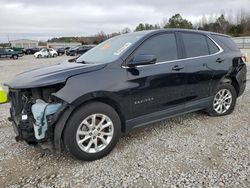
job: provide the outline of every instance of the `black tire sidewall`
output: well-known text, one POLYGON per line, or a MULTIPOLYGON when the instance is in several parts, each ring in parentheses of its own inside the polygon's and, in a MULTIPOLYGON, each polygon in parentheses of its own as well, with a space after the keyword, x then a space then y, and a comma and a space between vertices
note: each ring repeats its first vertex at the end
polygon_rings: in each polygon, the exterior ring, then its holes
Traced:
POLYGON ((13 55, 12 57, 15 61, 16 59, 17 61, 18 57, 17 55, 13 55))
POLYGON ((218 92, 219 91, 223 89, 226 89, 230 91, 232 95, 232 102, 230 108, 225 112, 221 114, 220 114, 215 111, 213 107, 214 97, 213 99, 211 105, 211 106, 207 111, 209 115, 214 116, 220 116, 227 115, 233 112, 233 111, 235 107, 237 98, 237 94, 235 89, 232 85, 227 83, 222 83, 224 84, 219 85, 215 92, 214 96, 215 97, 218 92))
POLYGON ((110 153, 115 146, 118 141, 120 137, 121 131, 121 123, 120 119, 118 115, 114 109, 108 105, 100 102, 92 102, 94 103, 89 103, 82 106, 75 111, 74 111, 66 125, 63 135, 63 140, 67 151, 76 158, 80 160, 92 161, 103 157, 110 153), (83 120, 90 115, 95 114, 95 113, 99 113, 107 115, 111 120, 113 122, 114 128, 114 132, 113 137, 111 141, 108 146, 99 152, 97 153, 87 153, 80 149, 76 141, 76 132, 78 128, 78 127, 83 120))

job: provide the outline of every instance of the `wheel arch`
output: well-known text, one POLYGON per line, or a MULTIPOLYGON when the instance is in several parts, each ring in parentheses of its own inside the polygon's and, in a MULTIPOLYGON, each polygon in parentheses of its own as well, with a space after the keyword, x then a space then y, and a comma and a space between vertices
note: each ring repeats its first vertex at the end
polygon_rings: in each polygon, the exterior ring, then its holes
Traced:
POLYGON ((81 106, 85 105, 89 103, 96 102, 101 102, 110 106, 116 111, 120 118, 121 122, 121 131, 124 132, 126 131, 125 126, 125 116, 123 110, 122 112, 122 107, 120 106, 118 102, 108 97, 104 96, 103 97, 99 96, 100 97, 93 98, 85 101, 78 105, 76 109, 77 109, 81 106))
POLYGON ((93 94, 88 94, 88 96, 83 96, 78 99, 71 104, 69 104, 61 114, 60 117, 54 126, 54 145, 56 150, 61 151, 63 147, 63 143, 62 139, 64 128, 65 130, 66 125, 70 118, 73 113, 82 106, 93 102, 101 102, 106 104, 112 107, 117 113, 120 118, 121 122, 121 132, 124 133, 126 132, 126 121, 124 113, 122 110, 122 108, 119 103, 115 100, 103 95, 99 95, 92 93, 93 94), (91 96, 93 97, 88 97, 91 96))
POLYGON ((220 85, 224 83, 227 83, 233 86, 235 89, 235 90, 238 97, 240 89, 239 84, 235 76, 231 75, 227 76, 226 76, 221 79, 220 84, 220 85))

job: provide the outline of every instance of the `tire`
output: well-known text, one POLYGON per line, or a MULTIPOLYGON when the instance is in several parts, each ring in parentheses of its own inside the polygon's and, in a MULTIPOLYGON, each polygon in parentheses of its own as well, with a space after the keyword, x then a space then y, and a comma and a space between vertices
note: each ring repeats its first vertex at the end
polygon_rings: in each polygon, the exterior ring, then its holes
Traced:
POLYGON ((115 146, 119 139, 121 134, 121 122, 119 117, 116 111, 110 106, 104 103, 98 102, 93 102, 82 106, 75 111, 71 116, 65 127, 63 135, 63 140, 66 150, 72 155, 76 158, 80 160, 91 161, 102 158, 110 153, 115 146), (93 123, 92 118, 96 119, 93 127, 89 124, 93 123), (100 129, 98 133, 98 124, 101 123, 100 129), (83 141, 83 142, 78 144, 77 143, 83 141), (105 119, 102 123, 102 119, 105 119))
POLYGON ((54 59, 56 56, 57 58, 57 54, 53 54, 54 59))
POLYGON ((18 55, 14 55, 11 57, 15 60, 19 59, 18 58, 18 55))
POLYGON ((206 111, 210 116, 222 116, 227 115, 232 113, 235 107, 237 98, 237 94, 235 89, 232 85, 225 83, 221 85, 216 89, 215 94, 210 106, 206 111), (224 100, 223 98, 222 96, 224 96, 224 100), (231 95, 231 99, 230 97, 231 95))
POLYGON ((38 58, 42 58, 42 55, 40 54, 36 57, 38 58))

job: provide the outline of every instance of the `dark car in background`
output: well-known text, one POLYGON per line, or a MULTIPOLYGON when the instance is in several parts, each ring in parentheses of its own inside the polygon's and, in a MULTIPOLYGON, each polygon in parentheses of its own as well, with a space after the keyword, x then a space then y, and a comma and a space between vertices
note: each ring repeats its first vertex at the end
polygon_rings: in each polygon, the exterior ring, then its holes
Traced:
POLYGON ((26 55, 35 54, 35 53, 40 51, 42 49, 40 48, 27 48, 29 49, 24 49, 23 51, 26 55))
POLYGON ((19 52, 23 52, 24 48, 15 47, 11 47, 12 50, 15 51, 19 52))
POLYGON ((71 56, 82 55, 83 54, 92 48, 96 46, 94 45, 81 45, 83 46, 79 46, 72 48, 71 48, 67 50, 66 49, 66 54, 67 56, 71 56))
POLYGON ((0 58, 7 58, 18 59, 18 58, 23 56, 23 52, 21 51, 14 51, 13 49, 7 48, 0 48, 0 58))
POLYGON ((241 52, 233 41, 231 37, 221 34, 202 31, 175 29, 159 30, 137 32, 117 36, 105 41, 81 56, 74 62, 61 64, 25 72, 16 76, 16 78, 7 84, 9 91, 9 98, 11 105, 9 120, 13 122, 13 126, 17 135, 16 140, 24 140, 29 143, 48 147, 48 143, 56 150, 66 149, 75 157, 82 160, 93 160, 98 159, 106 155, 114 148, 122 133, 126 133, 132 129, 149 124, 175 116, 200 110, 204 111, 211 116, 224 116, 233 112, 238 97, 242 95, 246 86, 246 65, 243 60, 241 52))
POLYGON ((71 48, 69 47, 63 47, 59 48, 56 50, 58 54, 58 56, 64 55, 66 50, 69 50, 71 48))

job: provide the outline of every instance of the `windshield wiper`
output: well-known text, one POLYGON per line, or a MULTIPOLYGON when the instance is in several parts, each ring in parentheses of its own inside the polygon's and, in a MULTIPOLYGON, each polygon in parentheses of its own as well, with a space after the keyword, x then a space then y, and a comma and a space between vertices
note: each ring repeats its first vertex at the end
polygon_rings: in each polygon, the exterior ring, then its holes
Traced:
POLYGON ((76 63, 87 64, 89 64, 85 61, 75 61, 76 63))
POLYGON ((77 61, 77 58, 72 58, 74 59, 69 59, 68 62, 73 63, 77 63, 88 64, 86 62, 82 60, 83 61, 77 61))

